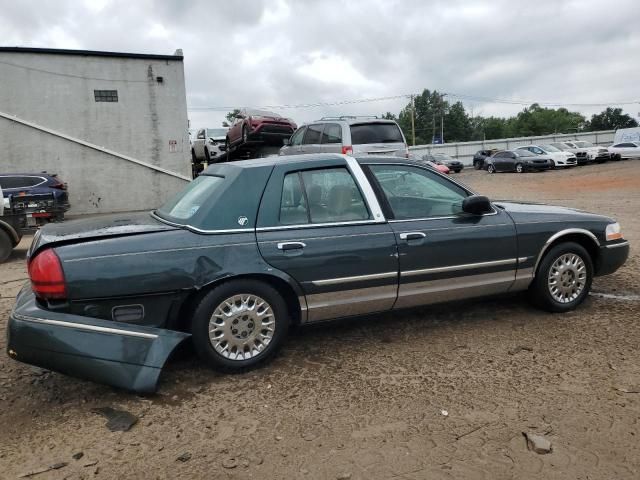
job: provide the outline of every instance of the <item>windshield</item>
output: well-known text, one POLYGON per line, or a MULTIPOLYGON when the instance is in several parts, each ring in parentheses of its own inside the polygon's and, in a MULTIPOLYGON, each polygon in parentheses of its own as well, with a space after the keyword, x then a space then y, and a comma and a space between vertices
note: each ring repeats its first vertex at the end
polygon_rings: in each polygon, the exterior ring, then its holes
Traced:
POLYGON ((170 220, 186 220, 192 217, 196 214, 200 207, 211 195, 214 191, 222 186, 224 179, 223 177, 205 175, 198 177, 190 183, 180 192, 155 212, 164 218, 166 217, 170 220))
POLYGON ((433 156, 437 159, 441 161, 454 161, 454 159, 448 155, 443 153, 437 153, 433 156))
POLYGON ((581 148, 587 148, 595 146, 592 143, 584 141, 578 141, 574 143, 581 148))
POLYGON ((281 116, 280 115, 273 112, 261 110, 248 110, 247 109, 246 114, 250 116, 264 116, 277 118, 281 118, 281 116))
POLYGON ((227 132, 227 129, 223 128, 216 128, 212 129, 207 129, 207 137, 214 137, 212 138, 219 137, 225 137, 227 132))
POLYGON ((547 152, 560 152, 561 150, 557 148, 550 144, 545 144, 540 146, 540 148, 541 148, 547 152))
POLYGON ((394 123, 367 123, 365 124, 355 124, 351 126, 352 145, 383 143, 404 143, 404 139, 398 126, 394 123))

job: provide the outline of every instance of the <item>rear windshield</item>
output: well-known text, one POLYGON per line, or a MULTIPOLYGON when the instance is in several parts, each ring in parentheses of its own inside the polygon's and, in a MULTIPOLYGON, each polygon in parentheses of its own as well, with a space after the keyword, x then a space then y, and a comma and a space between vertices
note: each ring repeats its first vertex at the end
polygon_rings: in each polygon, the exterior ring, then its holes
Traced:
POLYGON ((157 210, 157 213, 162 217, 171 220, 187 220, 194 216, 205 201, 211 197, 212 193, 222 186, 224 179, 223 177, 211 176, 198 176, 179 193, 157 210))
POLYGON ((401 132, 398 126, 394 123, 367 123, 365 124, 355 124, 350 126, 352 141, 352 145, 383 143, 405 143, 401 132))

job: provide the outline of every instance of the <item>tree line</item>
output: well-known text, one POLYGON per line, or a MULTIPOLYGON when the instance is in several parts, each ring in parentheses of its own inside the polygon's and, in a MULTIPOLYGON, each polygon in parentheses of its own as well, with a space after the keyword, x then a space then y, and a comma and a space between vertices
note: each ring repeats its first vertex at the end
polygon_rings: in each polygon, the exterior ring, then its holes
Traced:
POLYGON ((563 108, 547 108, 535 103, 511 117, 489 117, 475 116, 469 113, 460 101, 452 103, 447 100, 445 94, 425 89, 421 94, 414 97, 414 108, 411 101, 396 115, 388 111, 383 117, 396 120, 402 129, 409 143, 412 144, 412 111, 415 107, 415 145, 428 144, 439 138, 442 131, 445 142, 455 142, 544 135, 556 133, 571 133, 637 127, 639 123, 630 116, 624 113, 622 109, 609 107, 588 119, 578 112, 573 112, 563 108))

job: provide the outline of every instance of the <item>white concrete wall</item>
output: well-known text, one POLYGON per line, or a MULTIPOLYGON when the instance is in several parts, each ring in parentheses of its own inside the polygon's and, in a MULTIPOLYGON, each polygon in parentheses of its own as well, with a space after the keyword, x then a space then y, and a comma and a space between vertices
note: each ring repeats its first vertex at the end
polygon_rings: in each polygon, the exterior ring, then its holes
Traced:
MULTIPOLYGON (((190 153, 187 129, 186 96, 183 63, 180 57, 171 60, 13 52, 0 52, 0 111, 39 125, 185 176, 191 176, 190 153), (118 90, 118 102, 95 102, 94 90, 118 90), (170 152, 169 140, 177 141, 175 152, 170 152), (164 77, 162 84, 155 81, 158 76, 164 77)), ((0 117, 0 172, 55 172, 68 183, 72 209, 69 214, 114 212, 154 208, 185 185, 186 181, 124 160, 12 121, 0 117)))
POLYGON ((515 148, 522 145, 537 144, 575 140, 587 141, 599 145, 609 145, 614 141, 615 130, 602 131, 572 134, 557 134, 553 135, 525 137, 479 141, 453 143, 438 145, 422 145, 409 147, 410 153, 418 155, 423 155, 427 153, 436 152, 444 153, 460 160, 466 165, 471 165, 474 154, 479 150, 494 148, 501 150, 515 148))

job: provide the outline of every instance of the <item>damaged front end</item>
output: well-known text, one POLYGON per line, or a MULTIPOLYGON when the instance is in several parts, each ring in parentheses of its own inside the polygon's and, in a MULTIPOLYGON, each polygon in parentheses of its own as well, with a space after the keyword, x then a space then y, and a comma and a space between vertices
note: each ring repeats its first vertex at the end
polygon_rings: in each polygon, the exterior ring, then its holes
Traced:
POLYGON ((52 311, 40 308, 30 287, 26 285, 19 294, 9 320, 7 331, 7 353, 15 360, 65 374, 141 393, 155 392, 162 368, 174 349, 191 335, 182 332, 136 325, 52 311))

